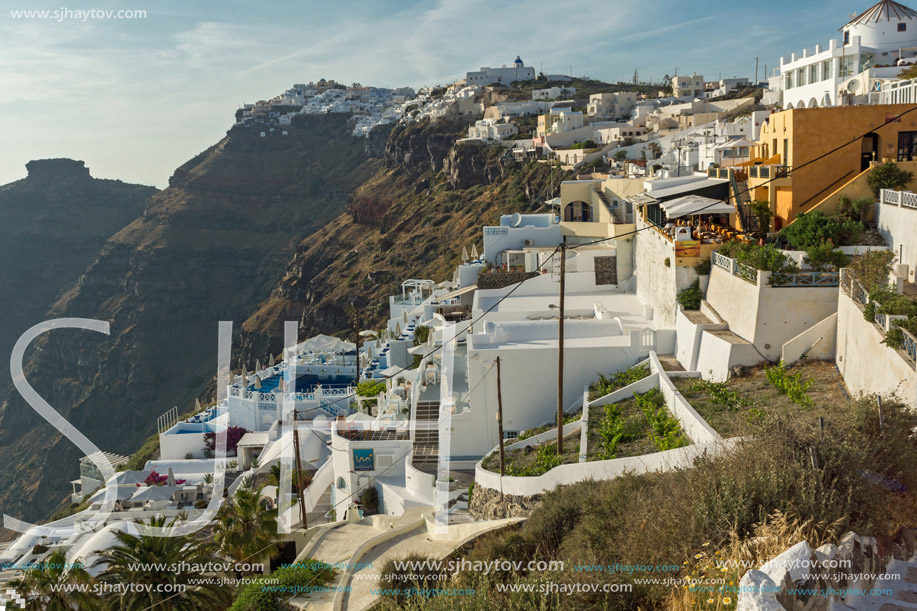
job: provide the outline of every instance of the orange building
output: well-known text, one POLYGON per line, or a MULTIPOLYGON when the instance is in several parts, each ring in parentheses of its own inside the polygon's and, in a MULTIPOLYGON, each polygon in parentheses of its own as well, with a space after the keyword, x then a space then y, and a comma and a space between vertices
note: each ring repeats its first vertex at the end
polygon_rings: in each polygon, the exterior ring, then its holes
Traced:
POLYGON ((749 167, 747 173, 747 187, 751 200, 769 201, 774 215, 774 229, 778 230, 790 222, 800 213, 809 211, 853 181, 863 182, 872 162, 917 160, 917 106, 908 104, 869 105, 786 110, 772 114, 762 126, 753 154, 756 165, 749 167), (824 157, 826 153, 845 144, 842 148, 824 157))

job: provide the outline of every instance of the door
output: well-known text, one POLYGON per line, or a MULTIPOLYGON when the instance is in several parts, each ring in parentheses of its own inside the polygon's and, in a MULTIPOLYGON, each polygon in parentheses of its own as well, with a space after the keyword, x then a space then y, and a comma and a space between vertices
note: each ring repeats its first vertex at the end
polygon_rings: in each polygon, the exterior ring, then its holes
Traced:
POLYGON ((862 141, 861 154, 861 172, 867 170, 869 167, 871 162, 878 159, 878 135, 874 133, 865 135, 862 141))

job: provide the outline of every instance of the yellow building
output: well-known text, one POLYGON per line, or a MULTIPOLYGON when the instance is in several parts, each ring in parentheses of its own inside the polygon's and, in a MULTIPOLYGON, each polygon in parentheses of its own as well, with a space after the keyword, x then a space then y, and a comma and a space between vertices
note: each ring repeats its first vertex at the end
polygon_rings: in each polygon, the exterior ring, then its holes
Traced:
POLYGON ((570 244, 580 243, 625 234, 629 235, 634 229, 634 221, 632 205, 624 199, 643 192, 643 178, 608 178, 606 179, 564 181, 561 185, 559 208, 558 212, 565 241, 570 244))
MULTIPOLYGON (((774 229, 778 230, 795 219, 799 213, 808 212, 828 198, 836 196, 838 190, 858 179, 862 182, 873 161, 909 161, 917 159, 917 111, 901 114, 914 109, 914 105, 870 105, 786 110, 772 114, 762 126, 752 157, 758 164, 747 168, 747 186, 740 183, 738 187, 740 193, 748 189, 749 199, 769 201, 774 215, 774 229), (845 143, 850 143, 827 156, 822 156, 845 143)), ((738 179, 746 178, 739 173, 738 179)))

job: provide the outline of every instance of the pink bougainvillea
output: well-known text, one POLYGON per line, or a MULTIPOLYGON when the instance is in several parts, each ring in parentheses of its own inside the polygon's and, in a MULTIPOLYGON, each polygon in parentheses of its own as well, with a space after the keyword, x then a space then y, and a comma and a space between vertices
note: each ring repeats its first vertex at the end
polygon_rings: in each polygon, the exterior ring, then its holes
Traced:
MULTIPOLYGON (((150 474, 146 478, 144 482, 145 485, 150 486, 166 485, 168 482, 168 475, 157 473, 155 470, 151 470, 150 474)), ((174 484, 179 485, 185 483, 186 479, 176 479, 174 484)))
MULTIPOLYGON (((235 426, 229 426, 226 432, 226 446, 225 450, 227 455, 235 455, 237 446, 242 437, 249 431, 243 427, 235 426)), ((205 447, 212 453, 220 448, 216 447, 216 433, 207 433, 205 436, 205 447)))

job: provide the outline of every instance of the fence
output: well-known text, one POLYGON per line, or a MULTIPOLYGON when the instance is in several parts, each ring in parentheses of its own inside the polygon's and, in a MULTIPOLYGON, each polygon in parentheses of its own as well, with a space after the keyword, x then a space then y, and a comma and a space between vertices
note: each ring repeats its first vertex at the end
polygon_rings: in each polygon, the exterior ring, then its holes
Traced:
POLYGON ((906 191, 897 191, 889 189, 882 189, 880 192, 880 202, 883 204, 913 209, 917 209, 917 193, 906 191))
MULTIPOLYGON (((770 275, 770 285, 775 288, 796 287, 837 287, 840 282, 840 272, 827 272, 809 271, 807 272, 783 273, 774 273, 770 275)), ((753 284, 757 284, 758 270, 748 265, 740 263, 736 260, 714 251, 711 259, 713 264, 753 284)))
MULTIPOLYGON (((874 316, 874 322, 886 332, 893 328, 897 328, 903 333, 903 343, 901 349, 907 356, 912 366, 917 370, 917 338, 907 330, 897 325, 895 321, 900 320, 906 320, 907 316, 885 314, 880 311, 880 304, 875 301, 876 309, 874 316)), ((868 292, 856 278, 850 272, 846 267, 840 271, 840 289, 851 298, 854 302, 863 306, 873 302, 868 292)))

